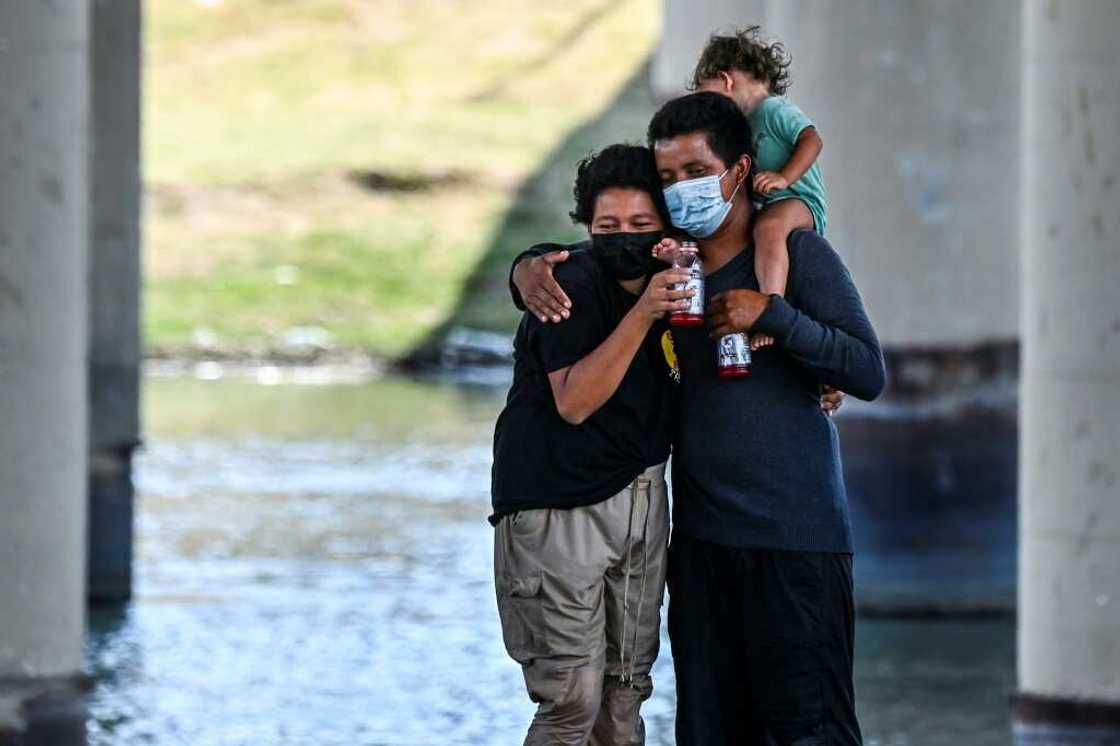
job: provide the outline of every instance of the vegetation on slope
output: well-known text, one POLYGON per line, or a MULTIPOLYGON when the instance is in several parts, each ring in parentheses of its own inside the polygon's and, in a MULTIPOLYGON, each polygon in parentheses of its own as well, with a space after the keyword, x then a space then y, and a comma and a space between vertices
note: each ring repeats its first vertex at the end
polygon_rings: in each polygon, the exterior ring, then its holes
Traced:
POLYGON ((659 13, 654 0, 573 0, 561 4, 517 3, 494 0, 210 0, 147 5, 144 96, 146 335, 150 351, 182 355, 200 347, 257 356, 302 343, 356 349, 382 357, 399 357, 456 320, 484 328, 510 330, 514 317, 504 300, 486 297, 507 259, 529 240, 575 236, 566 219, 573 162, 588 149, 618 139, 640 139, 649 104, 641 71, 658 34, 659 13))

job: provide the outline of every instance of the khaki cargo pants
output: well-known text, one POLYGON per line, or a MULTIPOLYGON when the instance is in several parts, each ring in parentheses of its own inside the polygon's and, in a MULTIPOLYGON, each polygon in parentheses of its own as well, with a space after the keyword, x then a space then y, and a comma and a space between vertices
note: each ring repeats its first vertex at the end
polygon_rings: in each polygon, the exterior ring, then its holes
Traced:
POLYGON ((528 693, 538 706, 524 745, 620 746, 645 743, 645 732, 638 708, 652 694, 651 667, 658 653, 660 617, 666 575, 669 522, 664 464, 647 469, 627 488, 599 504, 571 509, 537 509, 518 512, 501 520, 495 532, 495 581, 504 641, 509 655, 522 665, 528 693))

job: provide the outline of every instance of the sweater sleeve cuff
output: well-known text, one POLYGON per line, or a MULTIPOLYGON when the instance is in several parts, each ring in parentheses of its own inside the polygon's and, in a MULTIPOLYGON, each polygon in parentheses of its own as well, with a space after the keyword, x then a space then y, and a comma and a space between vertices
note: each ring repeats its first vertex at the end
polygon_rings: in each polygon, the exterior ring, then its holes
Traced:
POLYGON ((772 295, 766 308, 753 325, 751 331, 765 334, 773 337, 778 340, 784 340, 794 325, 798 313, 782 296, 772 295))
POLYGON ((522 252, 516 256, 511 264, 508 281, 511 297, 516 308, 521 311, 525 311, 526 307, 519 291, 513 281, 513 275, 518 263, 527 258, 538 255, 538 252, 531 249, 522 252))

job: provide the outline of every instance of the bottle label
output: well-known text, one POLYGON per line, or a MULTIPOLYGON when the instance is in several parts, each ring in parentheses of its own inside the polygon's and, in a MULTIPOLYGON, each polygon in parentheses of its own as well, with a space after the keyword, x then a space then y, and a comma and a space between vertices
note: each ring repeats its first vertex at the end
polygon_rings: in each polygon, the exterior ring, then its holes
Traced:
POLYGON ((682 290, 694 289, 696 294, 689 299, 689 307, 678 312, 683 315, 696 316, 704 316, 704 280, 703 269, 698 261, 689 267, 690 273, 689 279, 681 287, 682 290))
POLYGON ((718 344, 718 367, 723 368, 751 365, 751 357, 749 341, 746 335, 741 333, 723 335, 718 344))

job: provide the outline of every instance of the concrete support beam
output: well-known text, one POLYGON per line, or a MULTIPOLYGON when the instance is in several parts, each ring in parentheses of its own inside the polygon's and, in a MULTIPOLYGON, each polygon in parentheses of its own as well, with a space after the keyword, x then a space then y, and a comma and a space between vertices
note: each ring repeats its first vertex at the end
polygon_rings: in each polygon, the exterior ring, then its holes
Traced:
POLYGON ((85 742, 80 689, 84 628, 86 529, 87 384, 86 377, 87 322, 89 5, 84 0, 0 2, 0 382, 0 511, 0 604, 0 743, 69 745, 85 742))
POLYGON ((769 0, 768 32, 785 43, 793 56, 791 97, 816 121, 825 142, 822 163, 829 192, 829 238, 845 258, 856 278, 885 346, 897 349, 958 349, 1018 338, 1018 261, 1016 220, 1018 203, 1019 0, 943 0, 844 0, 769 0))
POLYGON ((695 61, 702 38, 714 29, 761 22, 765 35, 782 41, 793 57, 791 98, 815 120, 824 140, 822 163, 830 200, 828 237, 851 268, 884 344, 890 378, 886 396, 869 408, 852 401, 839 418, 857 544, 856 589, 861 607, 885 613, 963 613, 1013 610, 1015 583, 1016 380, 1018 357, 1018 161, 1020 62, 1019 0, 843 0, 784 0, 739 4, 705 0, 671 0, 666 13, 666 51, 658 60, 678 67, 661 78, 682 80, 695 61))
POLYGON ((131 455, 140 438, 139 407, 140 377, 140 254, 141 172, 140 168, 141 0, 93 0, 91 23, 91 223, 89 375, 90 417, 89 506, 89 598, 94 603, 126 601, 131 595, 132 571, 133 497, 131 455))
POLYGON ((766 35, 781 40, 793 57, 791 98, 815 120, 825 141, 822 159, 830 200, 828 237, 851 267, 885 346, 890 380, 885 398, 868 408, 851 401, 839 418, 857 546, 856 591, 861 608, 886 613, 1010 612, 1014 609, 1016 544, 1018 277, 1020 34, 1020 0, 843 0, 665 0, 665 33, 654 66, 653 85, 661 98, 681 93, 708 33, 760 23, 766 35))
POLYGON ((1120 290, 1120 144, 1115 136, 1120 112, 1120 4, 1112 0, 1080 0, 1076 3, 1025 0, 1023 14, 1024 133, 1022 151, 1024 201, 1022 213, 1023 285, 1022 459, 1020 473, 1019 676, 1015 736, 1018 744, 1120 744, 1120 411, 1120 290))

